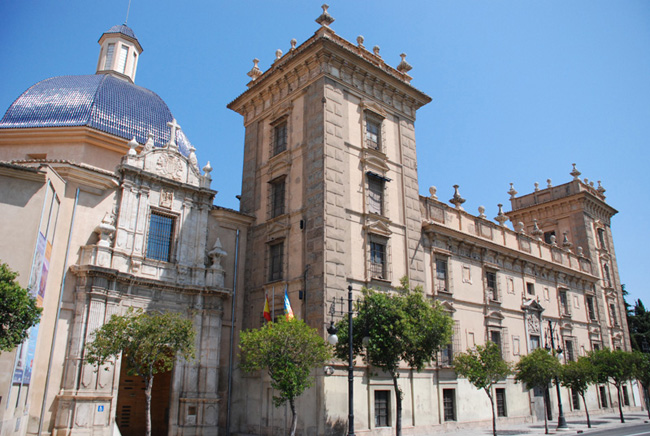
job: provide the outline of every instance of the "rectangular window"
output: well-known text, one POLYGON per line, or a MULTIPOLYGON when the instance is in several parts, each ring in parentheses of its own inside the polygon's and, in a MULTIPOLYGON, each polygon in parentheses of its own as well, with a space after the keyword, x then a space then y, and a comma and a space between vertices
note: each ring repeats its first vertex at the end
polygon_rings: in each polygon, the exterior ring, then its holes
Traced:
POLYGON ((104 70, 107 70, 112 68, 113 59, 114 55, 115 45, 114 43, 110 43, 107 47, 107 51, 104 66, 104 70))
POLYGON ((381 151, 381 122, 373 118, 366 118, 366 146, 381 151))
POLYGON ((627 386, 622 386, 622 390, 623 402, 624 406, 630 406, 629 396, 627 386))
POLYGON ((536 335, 531 335, 530 338, 530 350, 532 351, 540 347, 540 336, 536 335))
POLYGON ((506 393, 504 388, 497 388, 496 391, 497 412, 497 416, 502 417, 506 417, 507 415, 506 398, 506 393))
POLYGON ((375 427, 390 427, 390 391, 386 390, 376 390, 374 394, 375 398, 375 427))
POLYGON ((171 260, 173 242, 175 226, 175 216, 165 214, 155 211, 151 211, 149 226, 147 249, 147 258, 168 262, 171 260))
POLYGON ((455 406, 455 389, 443 389, 443 397, 444 417, 444 421, 456 421, 455 406))
POLYGON ((268 279, 270 282, 282 280, 283 278, 283 261, 284 243, 280 242, 269 246, 269 274, 268 279))
POLYGON ((610 310, 610 314, 612 325, 618 327, 619 325, 617 316, 616 312, 616 308, 614 303, 611 303, 609 306, 610 310))
POLYGON ((436 267, 436 292, 449 292, 448 281, 448 263, 447 259, 436 259, 435 263, 436 267))
POLYGON ((375 240, 370 242, 370 273, 372 278, 386 279, 386 244, 375 240))
POLYGON ((270 212, 271 219, 281 215, 285 214, 285 192, 286 186, 285 182, 286 178, 285 177, 281 177, 270 182, 271 192, 270 199, 271 205, 270 204, 271 214, 270 212))
POLYGON ((532 296, 536 295, 535 294, 534 284, 529 282, 527 283, 526 284, 527 290, 527 294, 532 296))
POLYGON ((603 272, 604 286, 606 287, 610 287, 612 286, 611 281, 610 271, 608 265, 609 264, 604 264, 603 267, 603 272))
POLYGON ((607 393, 605 386, 599 386, 601 408, 608 408, 607 393))
POLYGON ((580 410, 580 398, 578 393, 575 389, 571 389, 571 393, 573 410, 580 410))
POLYGON ((380 215, 384 215, 384 191, 385 181, 378 177, 368 174, 368 212, 380 215))
POLYGON ((503 356, 502 340, 500 331, 492 330, 491 332, 490 330, 489 340, 494 343, 498 346, 501 354, 503 356))
POLYGON ((595 342, 593 342, 592 345, 592 350, 596 351, 601 349, 601 347, 599 343, 595 342))
POLYGON ((560 290, 559 293, 560 309, 561 315, 570 315, 570 311, 568 303, 567 295, 567 291, 565 290, 560 290))
POLYGON ((594 301, 592 296, 587 296, 586 298, 589 320, 593 321, 597 321, 596 316, 595 310, 594 301))
POLYGON ((600 248, 602 249, 606 249, 605 238, 605 230, 602 228, 598 228, 597 232, 598 234, 598 239, 600 244, 600 248))
POLYGON ((441 362, 440 362, 442 366, 452 366, 453 364, 453 360, 454 356, 453 351, 453 347, 452 343, 448 343, 441 351, 441 362))
POLYGON ((489 300, 490 299, 494 301, 498 301, 497 283, 496 276, 496 272, 490 271, 486 271, 486 283, 489 300))
POLYGON ((573 361, 575 360, 574 347, 574 341, 572 340, 567 340, 569 339, 565 340, 565 344, 566 360, 569 361, 573 361))
POLYGON ((274 127, 273 136, 273 156, 274 156, 286 150, 287 146, 287 123, 288 122, 284 121, 274 127))
POLYGON ((126 67, 126 63, 128 56, 128 47, 124 45, 121 46, 120 55, 118 60, 118 64, 117 71, 123 74, 125 73, 126 67))

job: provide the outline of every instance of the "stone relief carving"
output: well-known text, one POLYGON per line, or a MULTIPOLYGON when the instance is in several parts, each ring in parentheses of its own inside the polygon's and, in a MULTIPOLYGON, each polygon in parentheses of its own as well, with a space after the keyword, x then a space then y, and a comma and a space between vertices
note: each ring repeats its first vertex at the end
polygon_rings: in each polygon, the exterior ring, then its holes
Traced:
POLYGON ((172 179, 178 181, 182 180, 183 170, 183 163, 179 157, 167 154, 162 154, 158 159, 156 165, 156 172, 161 175, 172 179))

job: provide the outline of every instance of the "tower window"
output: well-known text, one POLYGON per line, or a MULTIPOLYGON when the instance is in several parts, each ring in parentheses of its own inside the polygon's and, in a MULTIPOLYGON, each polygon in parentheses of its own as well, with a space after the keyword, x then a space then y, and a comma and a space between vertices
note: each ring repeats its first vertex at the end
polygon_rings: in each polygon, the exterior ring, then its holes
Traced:
POLYGON ((128 56, 128 46, 122 45, 121 44, 121 48, 119 57, 118 62, 117 71, 123 74, 125 73, 126 69, 126 63, 128 56))
POLYGON ((589 320, 593 321, 597 320, 595 312, 594 301, 592 296, 587 296, 586 299, 587 306, 589 318, 589 320))
POLYGON ((281 215, 285 214, 285 190, 286 188, 285 177, 281 177, 270 182, 270 213, 271 219, 281 215))
POLYGON ((499 301, 498 295, 496 271, 486 271, 485 273, 486 285, 488 297, 491 301, 499 301))
POLYGON ((274 127, 273 136, 273 140, 272 155, 274 156, 286 150, 287 146, 287 124, 286 120, 278 124, 274 127))
POLYGON ((610 309, 610 316, 612 325, 618 327, 619 325, 617 316, 616 312, 616 308, 614 303, 612 303, 609 305, 610 309))
POLYGON ((436 267, 436 292, 450 292, 448 284, 448 262, 446 258, 441 259, 436 259, 435 263, 436 267))
POLYGON ((104 66, 104 70, 106 70, 111 69, 113 61, 115 47, 115 43, 109 43, 107 47, 107 51, 104 66))
POLYGON ((382 179, 373 175, 369 174, 367 180, 368 178, 368 212, 373 213, 380 215, 383 215, 384 211, 384 191, 385 181, 382 179))
POLYGON ((147 251, 147 258, 168 262, 171 260, 172 246, 174 235, 175 223, 176 217, 171 215, 165 214, 155 211, 151 211, 148 236, 147 251))
POLYGON ((367 117, 366 120, 366 147, 374 149, 381 151, 381 122, 375 118, 367 117))
POLYGON ((370 241, 370 269, 371 277, 375 278, 384 279, 386 278, 386 246, 385 242, 375 241, 370 241))
POLYGON ((527 294, 532 296, 536 295, 535 294, 534 284, 529 282, 526 283, 527 289, 527 294))
POLYGON ((599 228, 597 229, 598 239, 600 244, 600 248, 602 249, 606 249, 605 236, 605 231, 603 228, 599 228))
POLYGON ((559 295, 560 309, 561 315, 566 315, 566 316, 570 315, 570 307, 568 303, 567 292, 566 290, 561 290, 559 291, 559 295))
POLYGON ((283 261, 284 243, 280 242, 269 246, 269 271, 268 278, 269 282, 278 281, 283 279, 283 261))

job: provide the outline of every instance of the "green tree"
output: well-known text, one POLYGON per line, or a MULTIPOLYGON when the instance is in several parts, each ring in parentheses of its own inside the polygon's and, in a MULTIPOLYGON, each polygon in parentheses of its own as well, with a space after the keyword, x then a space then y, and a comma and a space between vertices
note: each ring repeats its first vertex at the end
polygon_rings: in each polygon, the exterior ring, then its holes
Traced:
POLYGON ((101 366, 108 362, 112 357, 116 357, 121 353, 129 366, 129 373, 138 375, 144 379, 145 385, 146 409, 147 418, 146 425, 146 435, 151 436, 151 393, 155 374, 168 371, 172 368, 177 356, 187 359, 193 359, 195 348, 195 331, 191 321, 176 313, 151 314, 145 313, 141 310, 130 310, 124 315, 113 315, 107 323, 103 325, 93 333, 93 340, 86 347, 86 360, 91 364, 101 366))
POLYGON ((633 349, 640 351, 646 352, 650 351, 650 313, 646 310, 644 305, 640 299, 637 299, 633 309, 628 308, 627 314, 628 326, 633 349))
POLYGON ((38 323, 42 309, 36 306, 36 299, 29 295, 28 291, 20 286, 16 281, 18 274, 10 269, 8 265, 4 263, 0 263, 0 351, 10 351, 23 342, 26 338, 31 327, 38 323))
POLYGON ((596 382, 596 374, 593 366, 587 357, 581 357, 576 361, 570 361, 561 367, 560 378, 562 386, 570 389, 577 393, 582 397, 587 419, 588 428, 591 428, 591 424, 585 396, 589 385, 596 382))
MULTIPOLYGON (((421 286, 411 289, 407 280, 402 278, 402 286, 392 293, 362 289, 363 300, 356 305, 357 314, 353 319, 353 351, 355 356, 363 353, 365 362, 388 373, 392 377, 396 399, 396 435, 401 436, 402 392, 398 384, 400 362, 404 362, 413 370, 420 371, 429 363, 434 360, 438 351, 450 341, 453 322, 451 318, 438 304, 424 296, 421 286), (364 342, 364 336, 370 339, 364 342)), ((342 360, 348 359, 348 322, 345 318, 337 324, 339 339, 336 348, 336 355, 342 360)))
POLYGON ((619 411, 621 423, 625 423, 622 407, 622 396, 621 391, 624 384, 633 379, 638 372, 637 367, 639 363, 637 354, 620 350, 613 351, 606 348, 601 350, 595 350, 590 353, 588 357, 594 367, 596 374, 596 380, 601 383, 611 383, 616 387, 619 411))
POLYGON ((650 403, 649 399, 650 385, 650 355, 646 353, 637 353, 638 363, 637 367, 637 371, 635 377, 642 384, 644 391, 644 395, 647 411, 650 419, 650 403))
POLYGON ((492 387, 497 382, 504 379, 513 372, 509 364, 503 360, 499 346, 492 342, 487 342, 485 346, 476 346, 476 350, 468 350, 467 352, 459 354, 454 360, 454 369, 459 376, 466 378, 478 389, 483 389, 490 400, 492 413, 493 436, 497 436, 496 425, 496 417, 492 387))
MULTIPOLYGON (((557 358, 544 348, 538 348, 529 354, 521 357, 515 368, 516 373, 515 377, 517 381, 524 383, 527 389, 531 389, 538 388, 544 391, 548 388, 548 385, 554 381, 555 377, 559 375, 560 371, 560 364, 557 358)), ((545 433, 548 434, 547 410, 549 406, 546 401, 546 395, 543 395, 544 401, 545 433)))
POLYGON ((271 379, 271 387, 279 393, 273 397, 274 405, 278 407, 288 402, 292 413, 290 435, 294 436, 297 424, 297 417, 295 403, 295 399, 314 383, 314 378, 310 376, 311 370, 331 357, 331 349, 318 332, 299 319, 286 320, 281 317, 276 323, 268 323, 258 329, 253 329, 242 332, 239 346, 241 351, 241 367, 244 371, 249 372, 266 369, 271 379))

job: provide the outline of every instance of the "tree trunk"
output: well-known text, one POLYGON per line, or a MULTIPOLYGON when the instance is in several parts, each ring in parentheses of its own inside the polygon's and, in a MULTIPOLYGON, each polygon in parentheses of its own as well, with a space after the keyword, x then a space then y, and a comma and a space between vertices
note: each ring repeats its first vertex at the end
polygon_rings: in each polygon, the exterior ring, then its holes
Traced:
POLYGON ((491 386, 490 388, 486 388, 485 391, 489 399, 491 404, 492 418, 493 436, 497 436, 496 425, 496 416, 495 412, 494 401, 492 395, 490 391, 491 386))
POLYGON ((548 409, 547 400, 547 396, 545 391, 543 391, 543 396, 544 414, 544 418, 545 434, 548 434, 548 415, 547 411, 548 409))
POLYGON ((584 393, 580 393, 581 397, 582 397, 584 406, 585 406, 585 410, 587 419, 587 422, 588 428, 591 428, 590 418, 584 393))
POLYGON ((398 385, 397 377, 398 376, 394 375, 392 376, 395 390, 396 400, 396 436, 401 436, 402 422, 402 398, 401 391, 398 385))
POLYGON ((293 398, 289 400, 291 412, 292 412, 292 420, 290 430, 290 436, 295 436, 296 429, 297 425, 297 417, 295 405, 295 398, 294 400, 293 398))
POLYGON ((621 388, 619 384, 616 384, 617 392, 618 406, 619 410, 620 418, 621 423, 625 423, 625 421, 622 409, 622 403, 621 398, 622 400, 621 392, 621 388))
POLYGON ((153 374, 145 378, 145 386, 146 408, 146 436, 151 436, 152 431, 151 418, 151 398, 153 382, 153 374))

